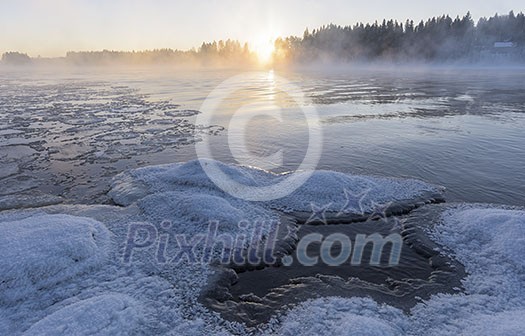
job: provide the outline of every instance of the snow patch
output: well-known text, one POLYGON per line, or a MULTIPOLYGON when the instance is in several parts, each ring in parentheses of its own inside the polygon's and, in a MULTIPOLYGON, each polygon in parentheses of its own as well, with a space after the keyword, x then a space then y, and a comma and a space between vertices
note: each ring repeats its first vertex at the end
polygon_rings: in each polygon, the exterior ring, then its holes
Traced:
POLYGON ((39 215, 19 220, 0 222, 0 267, 2 271, 0 275, 0 301, 9 302, 25 299, 35 291, 51 286, 85 272, 104 263, 106 259, 110 245, 110 233, 102 223, 89 218, 83 218, 66 215, 39 215))
POLYGON ((413 199, 427 192, 439 193, 442 190, 438 187, 418 180, 410 179, 399 179, 346 174, 337 172, 320 170, 314 172, 306 182, 296 190, 287 196, 271 202, 272 207, 285 211, 312 211, 311 204, 313 202, 318 205, 323 206, 330 204, 326 210, 337 212, 343 207, 347 201, 344 192, 345 189, 355 195, 361 195, 361 209, 353 209, 358 212, 362 211, 366 213, 372 211, 374 207, 374 203, 378 204, 413 199))
POLYGON ((277 323, 278 327, 271 334, 276 333, 282 335, 324 335, 328 336, 337 335, 393 336, 398 335, 404 335, 403 328, 406 324, 407 317, 399 310, 385 305, 381 306, 371 299, 365 298, 357 298, 347 299, 335 297, 307 301, 291 310, 280 323, 274 320, 271 324, 277 323))
POLYGON ((173 191, 153 194, 142 199, 137 203, 139 207, 149 219, 155 222, 160 222, 168 220, 177 225, 177 233, 194 233, 194 234, 205 233, 210 222, 217 222, 220 232, 238 233, 239 229, 238 224, 243 221, 247 221, 251 224, 264 221, 268 229, 271 221, 278 222, 278 217, 275 213, 256 204, 251 204, 234 198, 222 197, 207 193, 197 191, 191 192, 177 192, 173 191))
POLYGON ((489 257, 491 255, 506 259, 523 269, 525 268, 525 260, 523 257, 525 254, 525 211, 490 208, 466 208, 447 212, 444 216, 444 224, 441 228, 442 242, 448 245, 455 246, 458 253, 464 259, 478 259, 481 257, 489 257))
MULTIPOLYGON (((262 203, 279 210, 288 211, 311 211, 311 202, 323 205, 331 203, 329 210, 338 211, 346 204, 344 189, 356 194, 363 193, 363 211, 371 211, 373 207, 373 202, 377 203, 412 199, 422 195, 427 192, 439 193, 441 188, 418 180, 363 176, 346 174, 330 171, 315 171, 305 183, 286 197, 276 200, 262 203)), ((191 189, 217 193, 222 197, 228 197, 207 176, 198 160, 194 160, 190 162, 140 168, 119 174, 113 181, 111 190, 109 194, 115 203, 126 206, 150 194, 168 191, 177 191, 191 189)), ((216 164, 227 177, 240 184, 252 187, 260 187, 274 185, 287 178, 287 174, 275 174, 258 169, 247 167, 230 165, 210 160, 203 160, 202 164, 216 164)))
POLYGON ((127 335, 136 328, 141 319, 141 309, 140 304, 130 297, 126 295, 118 294, 107 294, 83 300, 65 307, 47 316, 36 323, 23 334, 26 335, 51 335, 55 336, 62 335, 66 336, 73 335, 127 335))

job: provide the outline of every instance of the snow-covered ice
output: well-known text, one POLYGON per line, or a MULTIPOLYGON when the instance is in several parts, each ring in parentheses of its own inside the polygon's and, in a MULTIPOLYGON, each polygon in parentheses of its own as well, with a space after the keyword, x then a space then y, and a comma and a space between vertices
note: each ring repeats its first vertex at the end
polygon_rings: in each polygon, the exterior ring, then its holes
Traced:
POLYGON ((0 196, 0 211, 3 210, 26 208, 39 207, 49 205, 57 204, 63 202, 63 198, 58 196, 33 191, 33 192, 25 194, 23 193, 15 194, 11 194, 0 196))
MULTIPOLYGON (((468 273, 464 281, 465 293, 457 294, 439 294, 415 306, 407 316, 395 308, 373 304, 369 300, 357 299, 327 298, 308 301, 292 309, 288 314, 272 321, 270 331, 287 334, 304 332, 318 334, 401 335, 508 335, 521 335, 525 329, 524 313, 525 277, 523 261, 519 256, 524 247, 525 210, 512 207, 482 204, 454 204, 443 206, 428 206, 438 207, 441 214, 429 226, 429 233, 434 240, 443 245, 443 253, 451 254, 464 264, 468 273), (347 320, 352 321, 357 316, 370 319, 369 323, 370 329, 360 330, 361 326, 360 320, 352 330, 352 325, 346 325, 347 320)), ((415 211, 411 216, 424 213, 425 209, 415 211)))
POLYGON ((104 263, 110 247, 110 233, 102 223, 89 218, 83 218, 64 215, 43 215, 31 217, 16 221, 0 222, 0 253, 2 257, 0 261, 2 272, 0 276, 0 302, 11 302, 23 299, 35 291, 41 290, 58 284, 63 281, 85 272, 104 263))
MULTIPOLYGON (((285 211, 310 211, 312 201, 321 205, 330 204, 328 211, 338 212, 346 204, 344 189, 349 190, 356 194, 363 193, 362 208, 353 210, 368 212, 372 210, 374 203, 378 203, 401 201, 413 199, 428 193, 438 193, 442 191, 440 187, 417 180, 411 179, 398 179, 379 177, 352 175, 329 171, 315 171, 306 182, 290 194, 282 198, 264 203, 274 209, 285 211)), ((128 205, 150 194, 166 191, 198 188, 208 193, 213 192, 223 197, 227 197, 223 191, 216 186, 203 169, 199 160, 194 160, 188 162, 141 168, 119 174, 114 180, 109 194, 116 203, 122 205, 128 205)), ((249 187, 261 187, 276 184, 287 178, 287 174, 277 174, 250 167, 228 165, 223 163, 207 160, 202 160, 202 164, 216 164, 226 176, 236 182, 249 187)))
MULTIPOLYGON (((237 323, 225 320, 199 303, 198 297, 214 271, 209 265, 184 262, 178 264, 158 263, 155 244, 137 252, 129 265, 122 260, 130 223, 151 222, 159 232, 193 234, 202 232, 210 219, 219 220, 221 232, 235 233, 242 229, 236 226, 238 220, 259 218, 279 220, 276 210, 309 210, 310 202, 333 203, 334 209, 345 204, 343 188, 368 189, 367 201, 376 203, 405 200, 430 192, 440 192, 439 188, 420 181, 357 176, 325 171, 316 172, 306 184, 287 197, 275 202, 250 202, 233 198, 215 187, 203 172, 198 161, 142 168, 122 173, 114 179, 110 195, 119 206, 99 205, 52 205, 39 208, 0 212, 0 268, 0 334, 84 334, 88 335, 139 334, 225 334, 260 333, 264 334, 431 335, 517 335, 525 329, 521 318, 525 311, 524 297, 525 273, 523 260, 525 228, 525 213, 523 209, 481 204, 430 205, 424 208, 439 209, 428 226, 428 235, 443 247, 442 253, 450 254, 464 264, 468 274, 464 281, 465 292, 457 294, 440 294, 418 304, 407 314, 396 308, 379 304, 369 298, 324 298, 307 301, 274 318, 259 330, 249 330, 237 323), (170 227, 162 226, 164 219, 171 222, 170 227)), ((285 177, 250 168, 222 165, 231 177, 249 185, 267 185, 285 177)), ((409 216, 417 216, 424 212, 416 210, 409 216)))
POLYGON ((371 299, 365 298, 357 298, 347 299, 334 297, 307 301, 292 310, 279 322, 275 320, 271 321, 272 332, 266 331, 266 334, 276 333, 284 335, 352 335, 385 336, 403 335, 407 325, 407 318, 400 310, 385 305, 381 306, 371 299))
POLYGON ((23 335, 62 335, 66 336, 75 335, 128 335, 133 332, 139 322, 141 322, 141 315, 140 304, 128 296, 124 295, 110 294, 106 294, 81 301, 65 307, 47 316, 29 328, 23 335))

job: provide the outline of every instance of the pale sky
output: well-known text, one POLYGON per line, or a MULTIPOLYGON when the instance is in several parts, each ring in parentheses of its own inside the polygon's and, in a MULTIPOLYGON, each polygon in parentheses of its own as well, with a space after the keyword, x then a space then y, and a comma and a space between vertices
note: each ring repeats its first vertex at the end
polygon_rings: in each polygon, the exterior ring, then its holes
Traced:
POLYGON ((469 10, 476 21, 481 16, 491 16, 495 13, 506 14, 512 9, 517 13, 525 10, 522 0, 475 1, 471 0, 424 0, 414 1, 400 0, 388 1, 368 0, 364 1, 340 0, 285 0, 279 1, 187 0, 0 0, 0 53, 7 51, 22 51, 34 56, 63 56, 68 50, 138 50, 160 48, 187 49, 199 46, 202 42, 230 38, 255 44, 280 36, 301 35, 305 28, 313 29, 324 24, 332 23, 344 25, 392 18, 403 22, 408 18, 417 21, 442 14, 463 15, 469 10))

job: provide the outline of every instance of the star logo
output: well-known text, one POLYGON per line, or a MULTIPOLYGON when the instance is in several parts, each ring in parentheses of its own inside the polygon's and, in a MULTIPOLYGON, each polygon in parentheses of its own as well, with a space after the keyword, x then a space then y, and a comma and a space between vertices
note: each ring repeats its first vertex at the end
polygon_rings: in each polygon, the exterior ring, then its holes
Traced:
POLYGON ((294 225, 289 225, 287 228, 287 233, 285 237, 285 239, 288 238, 296 239, 297 238, 297 234, 299 230, 299 227, 294 225))
POLYGON ((391 206, 392 202, 388 202, 383 204, 379 204, 373 201, 372 204, 372 208, 373 210, 369 217, 369 220, 381 220, 385 222, 388 222, 387 213, 388 208, 391 206))
POLYGON ((308 224, 314 222, 321 222, 325 225, 327 225, 326 214, 325 214, 328 209, 332 203, 329 203, 323 206, 317 206, 314 202, 310 203, 312 211, 311 215, 308 219, 305 224, 308 224))
POLYGON ((343 190, 345 196, 346 202, 340 210, 337 215, 338 217, 345 214, 354 213, 358 214, 363 215, 365 214, 365 210, 363 204, 366 197, 371 189, 369 188, 359 193, 354 193, 345 187, 343 190))

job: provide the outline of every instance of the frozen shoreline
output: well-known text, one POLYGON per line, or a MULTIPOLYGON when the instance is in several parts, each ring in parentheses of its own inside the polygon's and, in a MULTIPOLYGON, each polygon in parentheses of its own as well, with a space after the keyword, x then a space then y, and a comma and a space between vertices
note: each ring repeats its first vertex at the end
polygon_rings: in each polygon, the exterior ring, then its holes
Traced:
MULTIPOLYGON (((413 180, 395 180, 360 177, 326 171, 312 177, 309 186, 277 204, 256 204, 229 197, 212 185, 194 161, 184 164, 142 168, 116 177, 110 196, 126 203, 125 207, 102 205, 54 205, 31 209, 0 212, 0 229, 7 242, 1 245, 3 256, 16 251, 12 258, 3 258, 2 292, 10 295, 0 297, 0 333, 11 334, 38 331, 49 334, 69 334, 73 329, 94 334, 109 334, 116 330, 129 334, 152 333, 165 334, 196 333, 242 334, 250 331, 241 324, 225 320, 199 303, 197 299, 214 270, 207 265, 184 262, 180 264, 158 263, 156 245, 135 251, 128 265, 122 259, 130 222, 150 222, 157 226, 158 232, 194 234, 202 231, 209 220, 218 219, 220 233, 238 234, 240 229, 235 222, 247 218, 278 219, 273 208, 304 211, 311 201, 322 203, 330 199, 337 207, 345 204, 342 187, 358 189, 373 180, 376 190, 370 194, 369 201, 404 200, 420 196, 429 190, 440 191, 434 186, 413 180), (40 247, 45 250, 52 248, 54 260, 34 252, 40 247), (107 329, 85 330, 86 324, 107 325, 107 329), (89 230, 104 232, 103 244, 89 230), (164 219, 171 219, 170 228, 160 226, 164 219), (64 239, 64 243, 56 244, 57 235, 64 239), (308 187, 317 190, 317 194, 308 193, 308 187), (49 273, 40 270, 36 265, 42 265, 49 273)), ((363 298, 324 298, 302 303, 262 326, 262 333, 318 332, 325 335, 347 330, 373 335, 419 334, 424 331, 431 335, 451 335, 463 330, 471 334, 484 330, 520 331, 525 326, 514 317, 523 313, 522 293, 525 285, 524 265, 519 257, 524 245, 525 213, 522 208, 475 204, 427 205, 409 214, 408 221, 424 224, 426 235, 445 248, 442 252, 461 261, 469 275, 463 281, 465 293, 435 295, 412 308, 409 315, 398 309, 363 298), (433 215, 421 222, 423 209, 434 209, 433 215)), ((245 168, 224 165, 234 176, 247 178, 254 183, 269 183, 277 177, 245 168)), ((167 246, 166 255, 173 255, 176 246, 167 246)))

